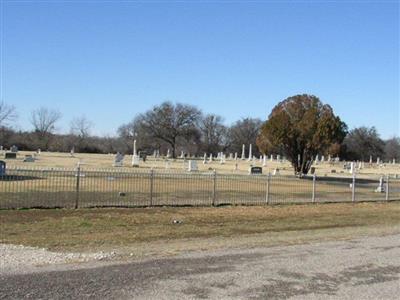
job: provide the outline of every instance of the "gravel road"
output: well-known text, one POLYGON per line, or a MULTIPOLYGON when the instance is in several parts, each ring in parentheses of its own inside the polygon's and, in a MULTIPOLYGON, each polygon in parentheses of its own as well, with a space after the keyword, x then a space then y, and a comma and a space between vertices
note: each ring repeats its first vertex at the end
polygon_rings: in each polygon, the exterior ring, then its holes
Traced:
POLYGON ((213 251, 192 253, 170 258, 115 264, 97 262, 89 265, 60 266, 44 269, 40 272, 18 274, 7 272, 0 272, 0 299, 170 299, 306 299, 396 299, 400 293, 400 234, 377 237, 367 237, 345 241, 312 243, 310 244, 241 250, 213 251))

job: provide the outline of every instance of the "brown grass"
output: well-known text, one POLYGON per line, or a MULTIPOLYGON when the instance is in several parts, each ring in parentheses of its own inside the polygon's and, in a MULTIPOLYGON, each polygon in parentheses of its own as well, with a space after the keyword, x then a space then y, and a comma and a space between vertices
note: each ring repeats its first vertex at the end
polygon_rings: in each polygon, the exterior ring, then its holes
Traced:
POLYGON ((17 210, 0 211, 1 225, 1 237, 2 243, 8 243, 44 247, 53 250, 87 250, 106 249, 112 247, 129 247, 138 243, 177 241, 185 239, 201 239, 219 237, 238 238, 250 235, 268 233, 272 234, 290 232, 317 231, 322 229, 355 228, 366 227, 377 228, 381 226, 400 226, 400 203, 395 202, 390 203, 327 204, 262 207, 178 208, 120 209, 86 209, 70 210, 62 209, 40 210, 17 210), (173 219, 180 219, 183 224, 172 224, 173 219))
MULTIPOLYGON (((131 155, 126 155, 124 161, 124 167, 120 168, 113 168, 114 154, 98 154, 76 153, 73 158, 69 153, 53 152, 42 152, 34 163, 23 163, 24 155, 31 155, 35 153, 31 151, 19 151, 17 160, 6 160, 7 164, 11 166, 26 167, 69 168, 74 168, 78 162, 83 163, 82 168, 89 168, 94 169, 105 168, 112 169, 133 170, 130 164, 132 157, 131 155)), ((221 164, 218 160, 203 165, 201 158, 198 162, 199 171, 206 171, 209 169, 215 169, 220 173, 233 174, 247 174, 250 164, 258 166, 262 166, 262 162, 257 159, 251 162, 244 160, 227 160, 225 164, 221 164), (238 170, 234 171, 235 167, 235 163, 238 163, 238 170)), ((370 165, 365 162, 365 168, 360 171, 359 177, 366 177, 384 174, 399 174, 399 165, 387 164, 384 169, 375 164, 370 165)), ((343 162, 333 163, 326 162, 315 165, 317 175, 322 176, 325 174, 329 175, 332 169, 335 169, 337 173, 331 175, 351 177, 350 172, 343 170, 343 162)), ((275 168, 279 168, 282 175, 293 175, 293 169, 290 162, 281 163, 267 160, 267 166, 262 169, 264 173, 272 172, 275 168)), ((166 163, 163 158, 154 159, 153 157, 149 156, 145 164, 141 162, 139 170, 149 171, 152 167, 156 170, 165 170, 166 163)), ((186 170, 181 159, 170 160, 170 170, 181 171, 186 170)))

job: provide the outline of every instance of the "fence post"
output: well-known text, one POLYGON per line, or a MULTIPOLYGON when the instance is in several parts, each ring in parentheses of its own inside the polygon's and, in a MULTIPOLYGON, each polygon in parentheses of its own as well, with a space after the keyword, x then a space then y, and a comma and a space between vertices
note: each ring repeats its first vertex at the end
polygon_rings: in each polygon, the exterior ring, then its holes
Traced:
POLYGON ((77 166, 76 179, 76 190, 75 207, 73 208, 77 209, 79 204, 79 198, 80 182, 81 168, 79 162, 77 166))
POLYGON ((316 175, 314 172, 313 176, 312 185, 312 203, 315 203, 315 198, 316 182, 316 175))
POLYGON ((154 181, 154 171, 153 167, 150 171, 150 207, 154 206, 153 205, 153 191, 154 185, 153 187, 154 181))
POLYGON ((266 197, 266 201, 267 205, 269 204, 270 200, 270 185, 271 173, 269 172, 267 176, 267 186, 266 197))
POLYGON ((387 201, 389 201, 389 178, 390 178, 388 174, 386 177, 386 200, 387 201))
POLYGON ((355 177, 356 179, 355 173, 353 173, 352 182, 352 202, 355 202, 355 177))
POLYGON ((213 171, 213 187, 212 202, 212 206, 215 206, 216 204, 216 184, 217 174, 215 168, 213 171))

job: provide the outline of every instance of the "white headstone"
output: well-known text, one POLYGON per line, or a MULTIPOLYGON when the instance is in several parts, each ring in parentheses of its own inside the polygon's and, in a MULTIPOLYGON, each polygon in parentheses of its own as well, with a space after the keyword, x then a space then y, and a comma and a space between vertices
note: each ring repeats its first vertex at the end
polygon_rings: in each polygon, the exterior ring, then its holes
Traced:
POLYGON ((249 147, 249 152, 248 161, 249 161, 253 158, 252 153, 252 144, 250 144, 249 147))
POLYGON ((134 140, 133 143, 133 155, 137 155, 136 142, 136 140, 134 140))
POLYGON ((244 160, 245 160, 245 146, 243 143, 242 148, 242 152, 241 159, 244 160))
POLYGON ((350 173, 353 174, 354 174, 354 162, 351 162, 350 165, 350 173))
POLYGON ((212 153, 210 153, 209 160, 209 162, 212 162, 213 161, 213 157, 212 153))
POLYGON ((224 164, 225 162, 225 156, 222 152, 218 154, 220 155, 219 156, 220 164, 224 164))
POLYGON ((198 171, 197 161, 195 160, 189 160, 188 165, 188 171, 190 172, 194 171, 198 171))
POLYGON ((133 152, 132 161, 131 163, 132 167, 139 167, 140 159, 140 158, 137 154, 136 144, 136 140, 134 140, 133 145, 133 152))
POLYGON ((235 152, 234 159, 236 161, 238 157, 237 152, 235 152))
POLYGON ((271 154, 270 159, 271 163, 272 162, 274 157, 273 158, 273 154, 271 154))
POLYGON ((267 155, 264 154, 263 157, 263 166, 264 168, 267 164, 266 161, 267 155))
POLYGON ((394 166, 396 163, 396 162, 395 158, 393 158, 392 163, 394 166))
POLYGON ((378 156, 377 159, 376 163, 379 164, 380 164, 380 158, 378 156))
POLYGON ((166 157, 169 158, 170 158, 170 149, 167 149, 167 152, 166 157))
POLYGON ((379 182, 379 184, 375 191, 376 192, 382 193, 386 191, 385 190, 383 182, 383 176, 381 176, 379 182))
POLYGON ((372 164, 373 160, 371 154, 370 157, 369 163, 372 164))
POLYGON ((233 153, 230 153, 229 156, 229 160, 233 160, 233 153))
POLYGON ((207 164, 207 155, 208 154, 204 153, 203 162, 203 164, 207 164))

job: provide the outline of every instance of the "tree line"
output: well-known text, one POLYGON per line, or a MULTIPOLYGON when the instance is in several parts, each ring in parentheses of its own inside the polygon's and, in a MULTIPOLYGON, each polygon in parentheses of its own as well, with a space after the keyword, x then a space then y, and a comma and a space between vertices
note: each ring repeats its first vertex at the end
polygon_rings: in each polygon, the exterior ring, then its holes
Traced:
POLYGON ((56 125, 62 117, 60 112, 42 107, 31 112, 30 121, 33 130, 15 130, 11 125, 17 121, 17 112, 14 106, 0 103, 0 145, 7 148, 16 145, 22 150, 34 150, 68 152, 73 148, 75 152, 98 153, 132 153, 133 142, 135 138, 140 151, 151 155, 156 150, 165 155, 169 149, 172 158, 178 156, 181 152, 192 155, 215 154, 220 152, 241 154, 243 144, 245 144, 247 154, 249 144, 253 144, 253 155, 278 154, 286 157, 291 161, 296 173, 307 173, 313 157, 320 155, 338 156, 342 159, 368 161, 370 157, 387 161, 395 159, 400 163, 400 140, 397 136, 386 140, 381 139, 375 127, 360 127, 349 130, 346 124, 336 115, 328 104, 323 104, 318 97, 306 94, 289 97, 277 104, 266 120, 255 118, 243 118, 228 126, 224 122, 223 117, 215 114, 205 114, 195 106, 181 103, 164 102, 143 113, 139 113, 129 122, 118 127, 117 136, 95 136, 90 133, 94 124, 82 115, 71 120, 69 134, 56 133, 56 125))

